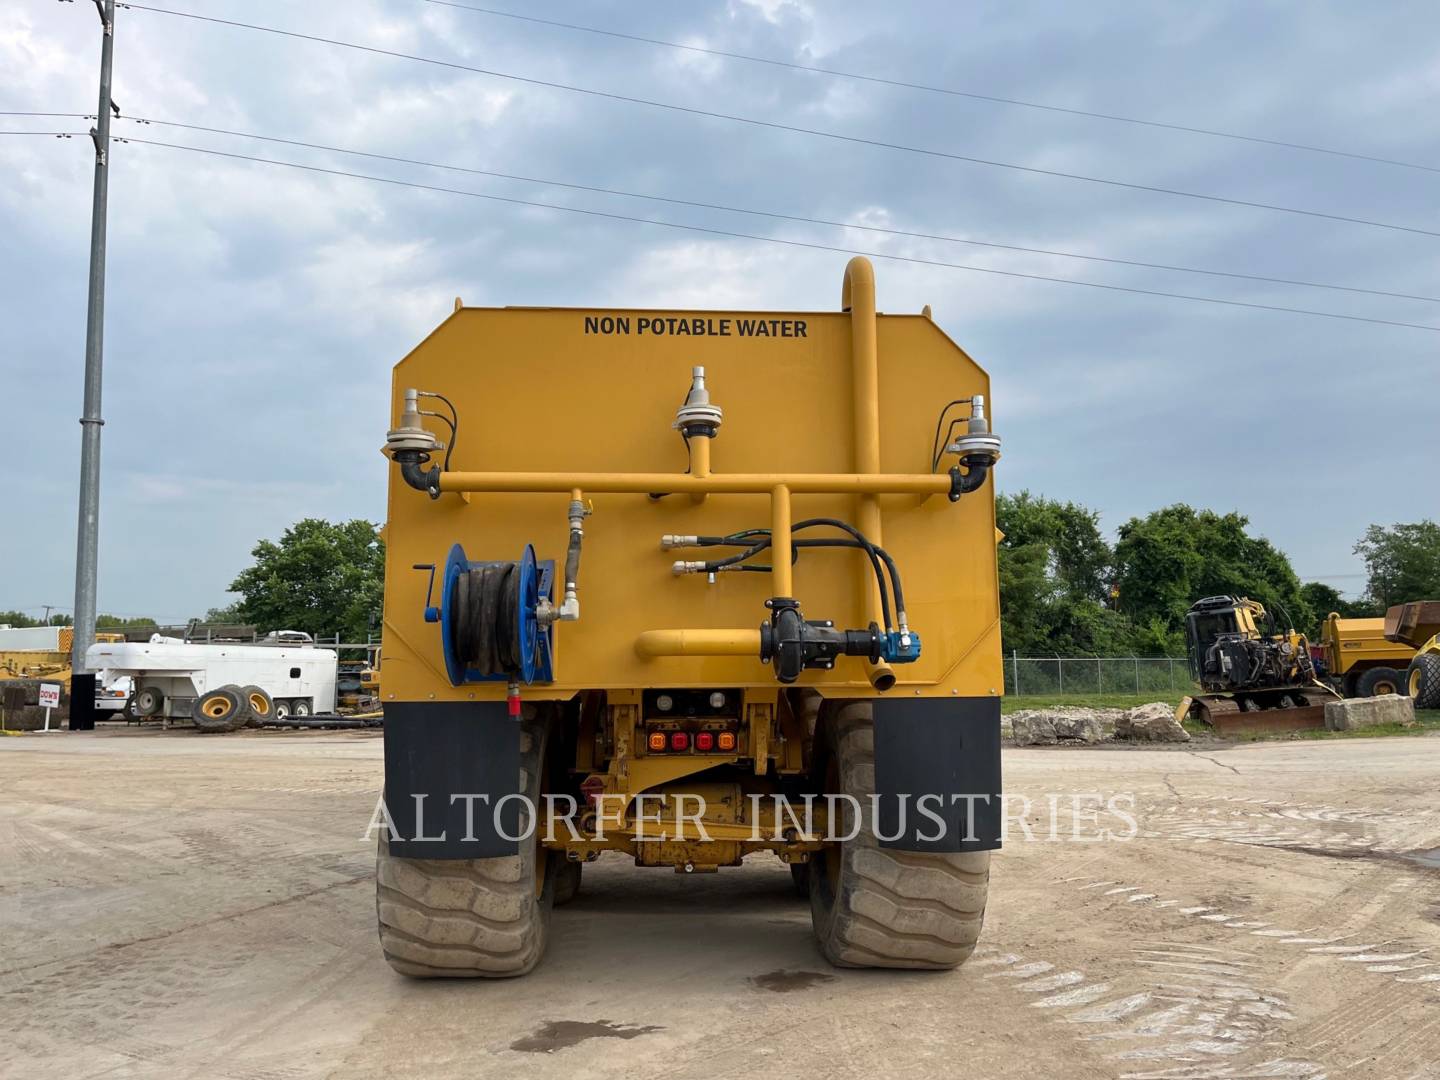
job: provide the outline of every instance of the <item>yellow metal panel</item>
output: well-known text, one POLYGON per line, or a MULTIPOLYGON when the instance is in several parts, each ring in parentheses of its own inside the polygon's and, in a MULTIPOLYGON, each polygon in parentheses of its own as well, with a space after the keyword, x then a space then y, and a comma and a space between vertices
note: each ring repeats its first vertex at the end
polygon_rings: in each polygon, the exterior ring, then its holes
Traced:
MULTIPOLYGON (((527 698, 568 698, 581 689, 701 686, 775 686, 772 670, 748 655, 641 657, 636 644, 648 630, 753 631, 768 617, 762 602, 775 591, 770 574, 673 575, 670 563, 702 554, 659 549, 661 534, 717 534, 771 525, 771 489, 786 483, 794 520, 822 515, 855 522, 857 486, 824 481, 856 467, 851 318, 847 313, 460 308, 395 368, 391 421, 397 424, 406 387, 440 392, 455 402, 461 425, 451 467, 458 474, 662 474, 674 480, 665 499, 587 487, 595 512, 586 522, 580 580, 581 620, 555 626, 557 682, 524 688, 527 698), (705 365, 712 400, 724 409, 724 425, 689 480, 715 485, 704 499, 685 493, 686 448, 671 425, 695 365, 705 365), (755 494, 724 493, 725 477, 757 477, 755 494), (806 491, 805 477, 834 493, 806 491)), ((917 478, 899 494, 878 495, 884 543, 903 573, 910 625, 925 644, 919 662, 895 666, 895 695, 985 695, 1001 691, 993 480, 952 505, 946 477, 926 478, 936 416, 947 400, 990 392, 986 373, 924 315, 880 315, 877 320, 879 474, 917 478)), ((406 485, 390 467, 383 660, 385 700, 461 700, 503 697, 503 684, 450 685, 444 674, 439 626, 423 622, 427 574, 410 569, 414 563, 442 563, 451 544, 460 541, 471 559, 516 559, 530 542, 540 557, 564 561, 570 482, 548 494, 476 490, 466 502, 452 492, 434 500, 406 485)), ((807 617, 862 628, 868 620, 858 550, 807 549, 793 568, 793 589, 807 617)), ((800 681, 832 696, 874 696, 861 659, 844 658, 832 672, 808 671, 800 681)))
POLYGON ((1335 676, 1342 676, 1360 663, 1371 666, 1381 663, 1400 668, 1406 667, 1416 650, 1412 647, 1385 639, 1385 618, 1344 618, 1332 612, 1323 624, 1321 639, 1330 673, 1335 676))

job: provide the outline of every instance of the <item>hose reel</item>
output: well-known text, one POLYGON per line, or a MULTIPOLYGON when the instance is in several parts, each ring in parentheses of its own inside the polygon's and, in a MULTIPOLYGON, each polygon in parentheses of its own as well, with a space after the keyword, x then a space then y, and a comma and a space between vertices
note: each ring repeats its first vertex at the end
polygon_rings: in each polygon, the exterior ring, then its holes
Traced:
POLYGON ((542 602, 552 599, 554 561, 537 561, 533 547, 527 544, 518 561, 470 561, 461 545, 457 543, 451 547, 444 569, 439 612, 427 605, 427 621, 439 621, 446 669, 452 685, 491 681, 548 682, 553 680, 552 630, 542 626, 537 614, 542 602))

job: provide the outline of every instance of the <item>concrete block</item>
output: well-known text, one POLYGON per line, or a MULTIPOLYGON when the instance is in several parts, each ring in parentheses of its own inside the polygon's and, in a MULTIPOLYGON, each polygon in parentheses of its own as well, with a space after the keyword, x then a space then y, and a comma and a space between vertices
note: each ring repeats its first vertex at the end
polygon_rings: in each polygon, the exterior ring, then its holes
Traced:
POLYGON ((1349 731, 1395 724, 1409 727, 1415 723, 1413 704, 1408 696, 1391 694, 1367 698, 1357 698, 1327 702, 1325 706, 1325 726, 1329 731, 1349 731))

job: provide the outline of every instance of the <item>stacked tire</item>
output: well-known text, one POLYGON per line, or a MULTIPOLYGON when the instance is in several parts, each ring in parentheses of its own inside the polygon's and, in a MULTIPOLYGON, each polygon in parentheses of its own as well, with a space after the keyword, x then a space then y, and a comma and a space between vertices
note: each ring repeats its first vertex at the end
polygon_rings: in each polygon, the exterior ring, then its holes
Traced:
POLYGON ((196 700, 191 715, 196 729, 204 733, 228 733, 247 726, 257 726, 274 715, 274 704, 268 693, 258 686, 239 686, 231 684, 208 691, 196 700))
POLYGON ((1415 709, 1440 709, 1440 653, 1428 652, 1417 654, 1412 660, 1406 674, 1406 687, 1415 709))

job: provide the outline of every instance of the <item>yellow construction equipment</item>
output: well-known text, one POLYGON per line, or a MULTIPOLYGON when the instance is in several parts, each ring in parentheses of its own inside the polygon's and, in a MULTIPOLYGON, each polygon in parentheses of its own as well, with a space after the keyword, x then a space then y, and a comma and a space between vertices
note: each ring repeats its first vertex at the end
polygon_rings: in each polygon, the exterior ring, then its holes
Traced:
POLYGON ((988 421, 988 376, 924 314, 876 314, 873 268, 861 257, 846 267, 839 313, 462 307, 394 369, 381 696, 385 713, 386 800, 377 871, 381 944, 392 967, 411 976, 502 976, 527 972, 541 957, 550 907, 575 895, 582 865, 609 850, 687 874, 736 865, 749 853, 771 853, 789 864, 825 955, 838 965, 953 968, 973 950, 984 909, 990 851, 999 846, 999 700, 1002 678, 992 470, 1001 446, 988 421))
POLYGON ((1195 602, 1187 613, 1185 625, 1187 652, 1192 675, 1203 693, 1184 698, 1176 710, 1177 721, 1192 718, 1204 722, 1220 734, 1272 732, 1324 727, 1324 701, 1338 699, 1338 693, 1318 680, 1307 639, 1292 628, 1282 630, 1262 604, 1244 597, 1214 596, 1195 602))
POLYGON ((1404 674, 1415 653, 1415 647, 1388 640, 1385 635, 1385 618, 1345 618, 1332 611, 1322 625, 1319 643, 1327 680, 1337 685, 1346 698, 1365 697, 1403 692, 1404 674))
POLYGON ((1416 650, 1404 675, 1403 691, 1410 696, 1416 709, 1440 709, 1440 600, 1413 602, 1388 608, 1384 621, 1385 638, 1416 650))

